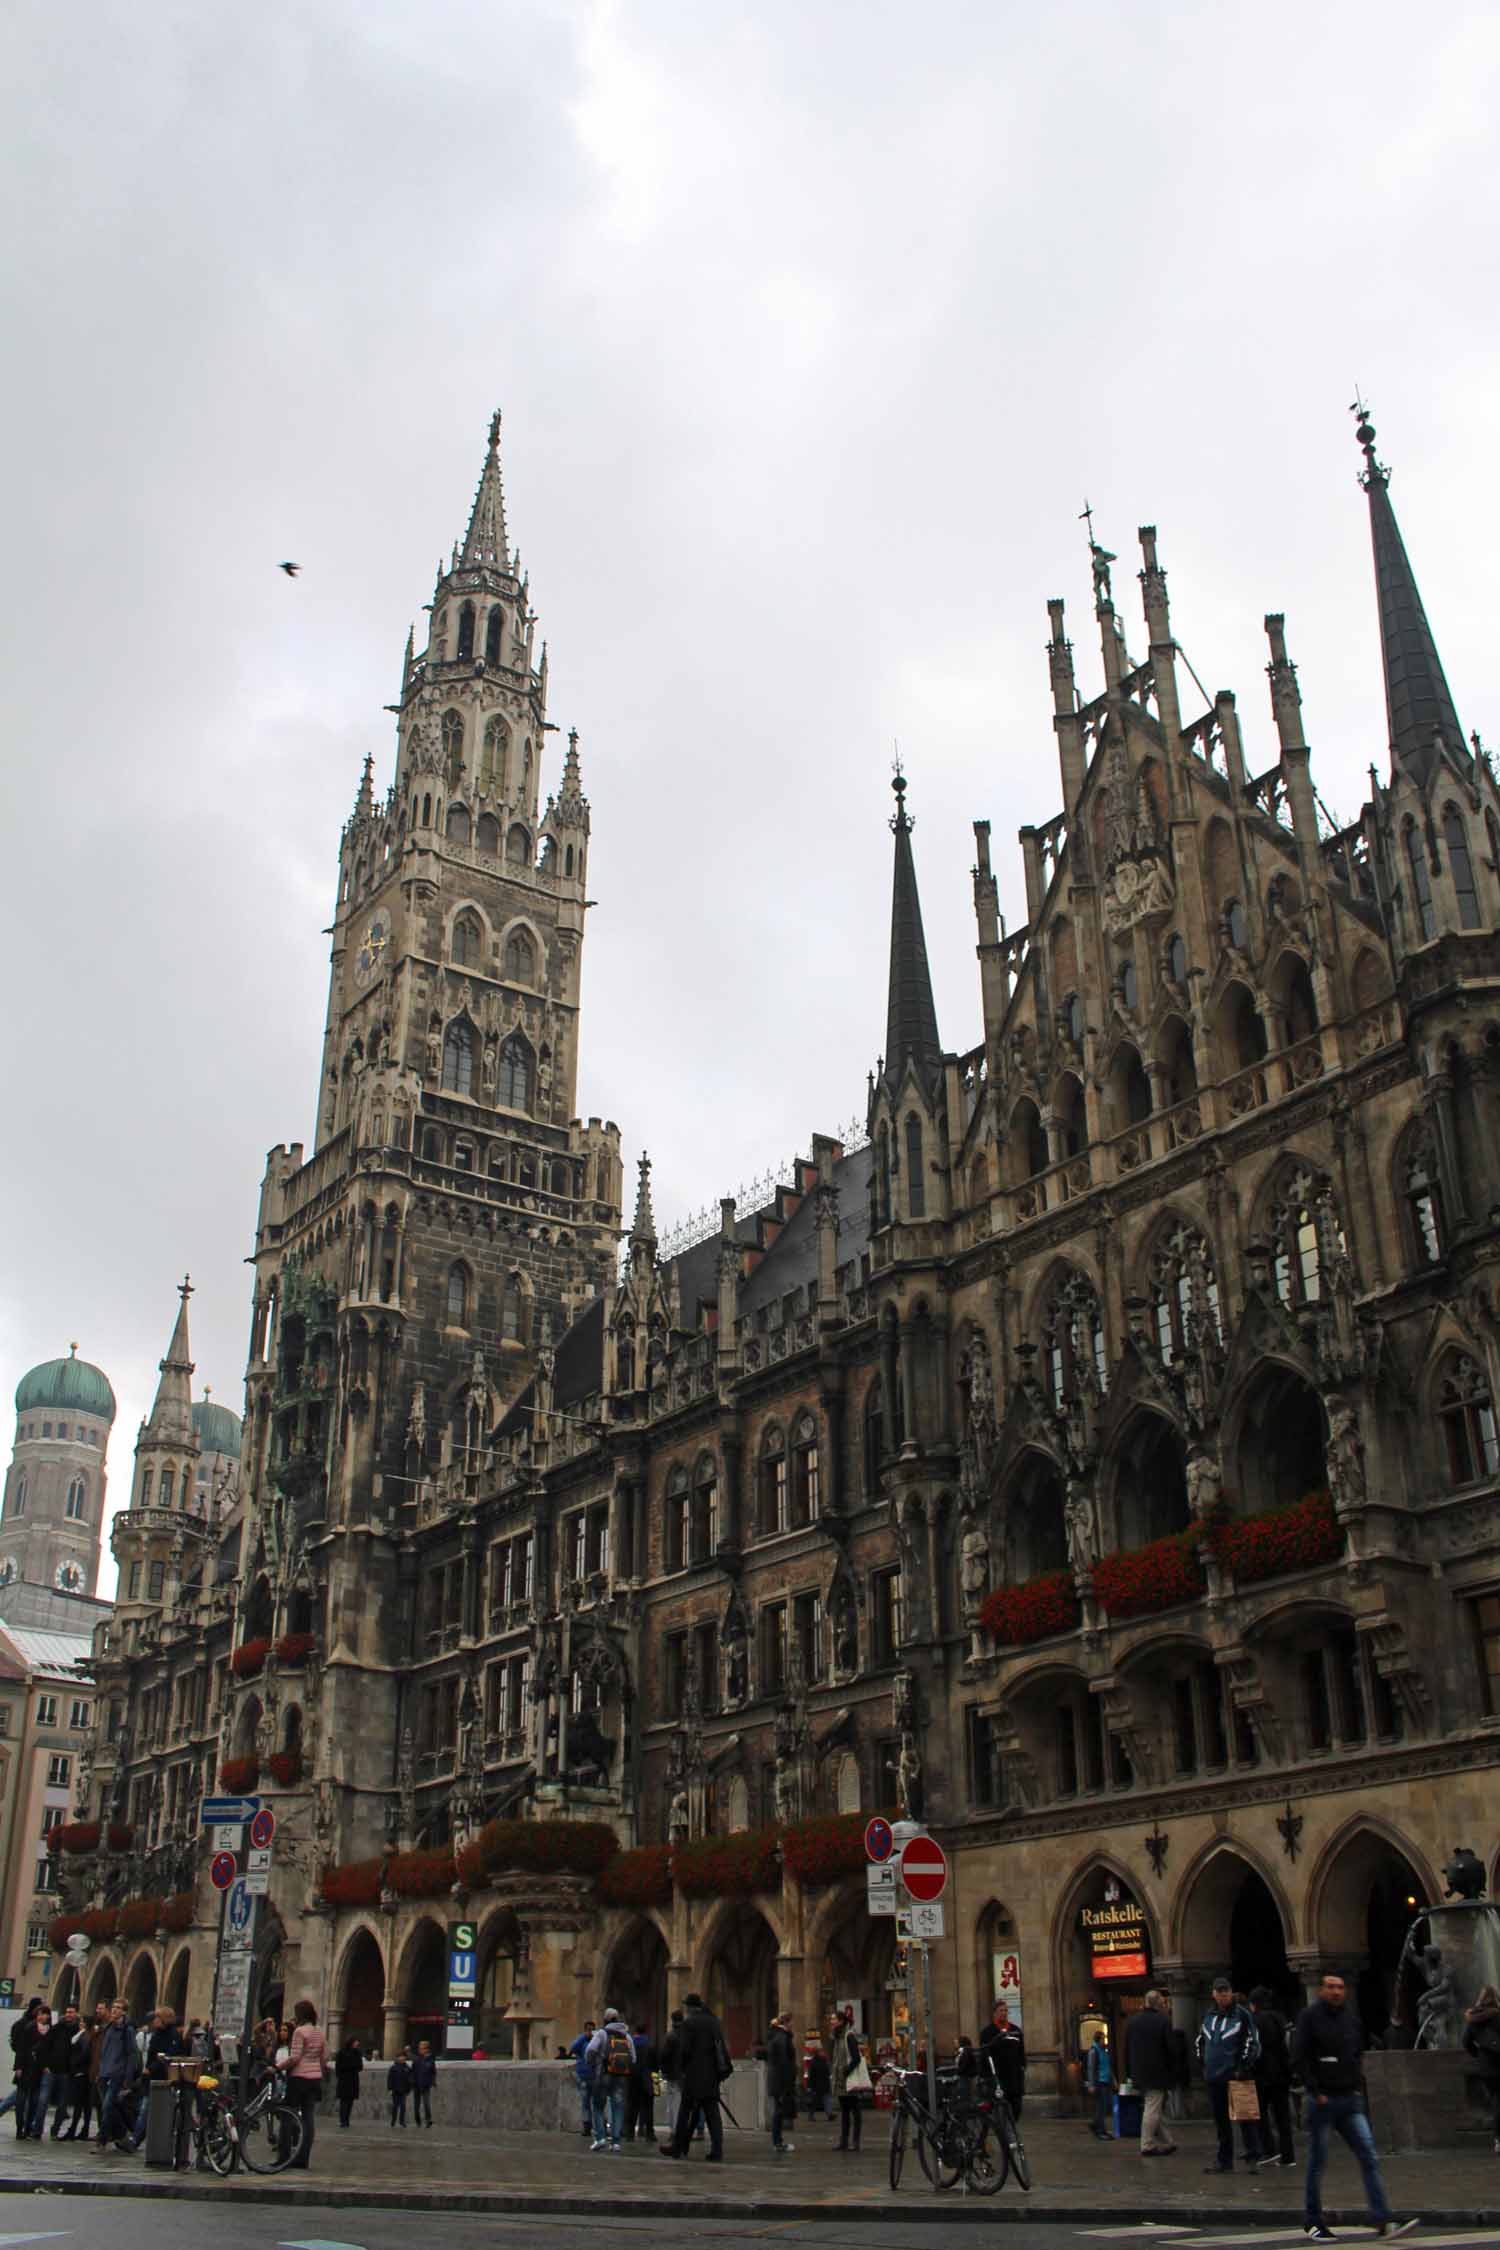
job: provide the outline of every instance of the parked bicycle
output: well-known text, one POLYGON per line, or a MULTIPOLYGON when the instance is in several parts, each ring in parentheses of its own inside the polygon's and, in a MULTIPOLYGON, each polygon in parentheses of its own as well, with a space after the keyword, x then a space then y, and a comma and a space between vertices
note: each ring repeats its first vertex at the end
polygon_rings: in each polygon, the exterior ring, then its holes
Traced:
POLYGON ((300 2153, 304 2129, 301 2114, 276 2097, 275 2083, 270 2077, 240 2109, 217 2079, 207 2073, 198 2078, 195 2094, 191 2133, 201 2161, 223 2177, 239 2163, 255 2173, 275 2174, 287 2168, 300 2153))
MULTIPOLYGON (((905 2070, 894 2073, 889 2175, 892 2189, 899 2187, 909 2142, 914 2142, 919 2162, 932 2187, 942 2191, 962 2182, 964 2191, 988 2195, 998 2191, 1012 2165, 1011 2144, 1002 2130, 1002 2108, 1017 2147, 1020 2141, 1009 2107, 998 2090, 977 2092, 973 2082, 947 2072, 938 2074, 936 2111, 929 2106, 925 2073, 905 2070)), ((1029 2184, 1029 2166, 1024 2176, 1018 2171, 1022 2184, 1029 2184)))

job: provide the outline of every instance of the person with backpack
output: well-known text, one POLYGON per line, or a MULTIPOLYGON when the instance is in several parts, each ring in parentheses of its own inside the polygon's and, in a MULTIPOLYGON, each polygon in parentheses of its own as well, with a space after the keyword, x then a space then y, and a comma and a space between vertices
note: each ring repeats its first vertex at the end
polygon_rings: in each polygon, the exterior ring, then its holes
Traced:
POLYGON ((675 2060, 682 2094, 671 2145, 662 2149, 661 2154, 680 2160, 685 2157, 695 2118, 701 2114, 707 2128, 711 2148, 705 2162, 723 2161, 723 2136, 720 2088, 734 2071, 721 2025, 696 1992, 685 1998, 682 2024, 676 2030, 675 2060))
MULTIPOLYGON (((1236 2000, 1230 1978, 1221 1975, 1214 1980, 1210 2006, 1200 2025, 1195 2049, 1209 2096, 1217 2134, 1216 2161, 1204 2170, 1226 2174, 1234 2169, 1234 2149, 1230 2105, 1231 2081, 1252 2082, 1254 2070, 1261 2044, 1251 2012, 1236 2000)), ((1244 2134, 1246 2161, 1256 2165, 1262 2153, 1258 2130, 1246 2120, 1244 2134)))
POLYGON ((1092 2136, 1102 2139, 1112 2138, 1109 2123, 1115 2086, 1113 2064, 1109 2051, 1105 2032, 1102 2027, 1095 2031, 1086 2055, 1085 2070, 1085 2085, 1093 2099, 1093 2112, 1089 2126, 1092 2136))
POLYGON ((388 2070, 386 2082, 390 2105, 389 2125, 393 2129, 399 2124, 404 2130, 406 2125, 406 2103, 412 2087, 412 2075, 408 2048, 403 2048, 388 2070))
POLYGON ((636 2068, 636 2049, 628 2025, 618 2010, 609 2006, 585 2053, 591 2074, 593 2133, 591 2152, 620 2153, 626 2095, 636 2068))

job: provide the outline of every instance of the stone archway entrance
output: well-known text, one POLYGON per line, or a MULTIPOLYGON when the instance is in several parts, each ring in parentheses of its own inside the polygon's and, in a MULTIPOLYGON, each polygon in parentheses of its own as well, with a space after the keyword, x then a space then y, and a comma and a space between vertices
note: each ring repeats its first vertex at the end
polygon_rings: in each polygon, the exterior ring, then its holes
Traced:
POLYGON ((764 2040, 778 2005, 776 1987, 779 1944, 766 1918, 748 1904, 738 1908, 723 1929, 708 1965, 706 1999, 711 2010, 719 2016, 732 2055, 745 2055, 764 2040))
POLYGON ((1200 1972, 1206 1983, 1216 1973, 1228 1973, 1237 1992, 1246 1993, 1260 1984, 1270 1988, 1283 2008, 1300 2006, 1303 1989, 1288 1965, 1285 1930, 1279 1906, 1265 1878, 1237 1852, 1227 1847, 1214 1853, 1199 1869, 1182 1912, 1181 1951, 1185 1964, 1200 1972))
POLYGON ((508 2012, 515 2001, 523 1942, 519 1921, 508 1911, 492 1919, 480 1932, 476 1981, 475 2046, 492 2058, 515 2059, 527 2051, 524 2036, 518 2045, 518 2030, 525 2031, 508 2012))
POLYGON ((183 2024, 187 2010, 190 1957, 189 1950, 185 1945, 179 1953, 167 1977, 163 2004, 172 2010, 179 2025, 183 2024))
MULTIPOLYGON (((1425 1882, 1411 1861, 1381 1832, 1365 1828, 1350 1835, 1335 1853, 1317 1890, 1315 1940, 1324 1957, 1344 1963, 1356 2006, 1368 2030, 1380 2037, 1395 2029, 1397 1969, 1408 1930, 1430 1900, 1425 1882)), ((1410 2045, 1415 2027, 1407 2023, 1389 2043, 1410 2045)))
POLYGON ((378 2054, 382 2047, 385 1997, 385 1973, 379 1947, 372 1933, 362 1929, 356 1934, 345 1957, 343 1972, 342 2035, 345 2042, 357 2036, 366 2055, 378 2054))
POLYGON ((158 1978, 155 1964, 149 1953, 142 1953, 137 1957, 128 1975, 124 1995, 131 2022, 137 2025, 145 2020, 157 2004, 158 1978))
POLYGON ((109 2005, 114 2001, 118 1990, 118 1981, 114 1963, 106 1958, 99 1963, 93 1973, 89 1988, 87 2008, 90 2015, 100 2004, 109 2005))
POLYGON ((818 1969, 818 2023, 806 2028, 825 2038, 835 2009, 846 2003, 856 2003, 856 2016, 866 2034, 880 2042, 893 2037, 893 1994, 888 1988, 895 1974, 895 1917, 870 1917, 863 1898, 851 1896, 844 1916, 830 1932, 818 1969))
POLYGON ((615 1949, 600 1997, 601 2003, 617 2006, 633 2027, 644 2022, 649 2033, 658 2040, 664 2038, 668 2022, 667 1989, 668 1949, 656 1925, 642 1916, 627 1927, 615 1949))
POLYGON ((421 2040, 430 2040, 434 2054, 443 2052, 447 2011, 447 1958, 445 1933, 436 1923, 425 1922, 407 1959, 405 2006, 408 2043, 414 2051, 421 2040))

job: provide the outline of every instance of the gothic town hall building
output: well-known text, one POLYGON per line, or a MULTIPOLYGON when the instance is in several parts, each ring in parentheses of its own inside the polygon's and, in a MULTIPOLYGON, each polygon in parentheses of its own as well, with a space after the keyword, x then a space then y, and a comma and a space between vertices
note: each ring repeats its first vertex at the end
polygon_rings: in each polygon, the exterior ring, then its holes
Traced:
POLYGON ((745 2053, 784 2005, 802 2028, 847 1998, 877 2038, 893 2026, 895 1926, 867 1915, 857 1827, 876 1808, 919 1813, 953 1856, 936 1988, 942 2034, 974 2029, 1003 1983, 1043 2074, 1159 1981, 1186 2015, 1218 1968, 1295 1996, 1321 1961, 1345 1967, 1377 2028, 1401 2012, 1394 1971, 1407 1927, 1457 1844, 1491 1853, 1500 1751, 1500 799, 1487 755, 1461 729, 1367 421, 1360 423, 1390 733, 1360 818, 1336 830, 1321 811, 1284 619, 1266 617, 1270 714, 1187 692, 1155 530, 1141 530, 1138 607, 1094 548, 1093 655, 1076 654, 1060 599, 1046 605, 1061 809, 1022 836, 1027 923, 1001 926, 988 820, 974 824, 979 1017, 954 1052, 934 1012, 904 781, 896 782, 888 1011, 860 1146, 820 1136, 768 1201, 665 1256, 642 1163, 626 1232, 617 1126, 574 1115, 591 825, 576 737, 544 790, 548 664, 506 525, 496 418, 467 532, 436 579, 427 648, 404 658, 394 777, 380 794, 368 759, 339 849, 315 1142, 272 1149, 261 1194, 239 1479, 226 1506, 184 1514, 192 1468, 185 1309, 115 1537, 122 1598, 94 1654, 100 1724, 69 1862, 70 1902, 96 1933, 83 1990, 206 2009, 217 1919, 196 1817, 205 1790, 255 1788, 281 1824, 255 1968, 262 2003, 313 1996, 333 2038, 445 2037, 448 1919, 477 1924, 476 2041, 488 2055, 547 2056, 608 2001, 653 2021, 697 1986, 745 2053), (1130 1949, 1100 1950, 1103 1905, 1123 1908, 1130 1949))

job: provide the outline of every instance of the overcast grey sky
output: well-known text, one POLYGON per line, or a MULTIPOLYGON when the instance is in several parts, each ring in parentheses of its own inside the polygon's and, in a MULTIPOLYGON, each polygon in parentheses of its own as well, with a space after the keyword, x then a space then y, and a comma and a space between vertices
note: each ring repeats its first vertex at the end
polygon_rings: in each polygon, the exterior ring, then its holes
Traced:
POLYGON ((1500 732, 1493 662, 1496 358, 1495 127, 1500 18, 1486 6, 1181 5, 851 0, 553 0, 273 0, 256 7, 17 0, 8 37, 4 617, 8 633, 5 936, 11 967, 0 1381, 76 1339, 116 1383, 115 1501, 188 1267, 198 1379, 240 1407, 256 1187, 267 1147, 311 1134, 338 837, 367 749, 388 781, 402 645, 469 506, 491 408, 503 406, 509 513, 551 652, 551 716, 579 728, 594 825, 579 1099, 653 1154, 658 1218, 701 1206, 858 1112, 884 1026, 890 742, 904 752, 943 1038, 960 1050, 980 1036, 969 878, 974 817, 993 819, 1005 911, 1024 919, 1015 827, 1057 809, 1043 605, 1064 593, 1086 693, 1099 680, 1080 509, 1090 499, 1138 646, 1135 527, 1156 522, 1182 644, 1206 686, 1237 689, 1254 770, 1272 762, 1261 616, 1285 608, 1323 797, 1348 818, 1386 741, 1368 539, 1347 405, 1363 384, 1463 723, 1500 732))

